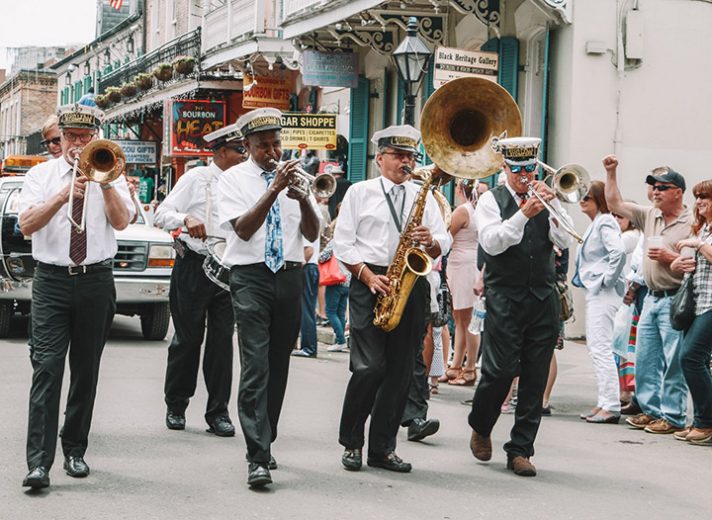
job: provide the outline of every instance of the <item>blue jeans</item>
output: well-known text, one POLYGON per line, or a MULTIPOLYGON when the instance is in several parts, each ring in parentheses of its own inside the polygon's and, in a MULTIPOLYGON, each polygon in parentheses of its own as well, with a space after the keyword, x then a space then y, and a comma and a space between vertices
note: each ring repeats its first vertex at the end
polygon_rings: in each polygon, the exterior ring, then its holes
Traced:
POLYGON ((682 334, 672 328, 669 315, 672 297, 655 297, 648 293, 645 300, 637 331, 636 360, 636 394, 638 403, 644 413, 657 418, 663 418, 676 427, 686 427, 687 389, 681 366, 681 342, 682 334))
POLYGON ((303 266, 304 286, 302 296, 302 308, 300 334, 301 336, 301 349, 312 356, 317 354, 316 310, 316 305, 319 282, 319 273, 317 265, 308 263, 303 266))
POLYGON ((339 285, 326 286, 325 301, 326 315, 335 333, 337 344, 346 344, 345 333, 345 316, 348 298, 349 290, 348 286, 339 285))
POLYGON ((709 365, 712 352, 712 309, 696 317, 690 327, 684 335, 682 346, 681 363, 685 378, 690 391, 694 407, 694 415, 693 426, 700 428, 712 428, 712 376, 709 365))

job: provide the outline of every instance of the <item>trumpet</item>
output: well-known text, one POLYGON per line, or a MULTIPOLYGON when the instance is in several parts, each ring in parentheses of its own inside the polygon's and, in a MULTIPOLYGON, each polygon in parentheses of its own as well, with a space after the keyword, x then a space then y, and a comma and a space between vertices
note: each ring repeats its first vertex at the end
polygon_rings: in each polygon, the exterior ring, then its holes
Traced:
POLYGON ((88 198, 88 191, 84 195, 82 215, 80 222, 76 222, 73 216, 74 190, 78 173, 84 176, 90 181, 105 185, 115 180, 123 173, 125 165, 125 155, 119 145, 107 139, 99 139, 88 144, 80 151, 75 148, 72 177, 68 205, 67 216, 70 222, 80 233, 84 231, 86 226, 86 214, 88 198))
MULTIPOLYGON (((326 173, 319 174, 315 176, 310 174, 301 168, 297 167, 290 182, 290 187, 302 195, 307 196, 311 190, 317 198, 330 198, 334 193, 336 189, 336 180, 333 175, 326 173)), ((284 162, 278 162, 272 159, 269 164, 275 169, 280 166, 284 162)))

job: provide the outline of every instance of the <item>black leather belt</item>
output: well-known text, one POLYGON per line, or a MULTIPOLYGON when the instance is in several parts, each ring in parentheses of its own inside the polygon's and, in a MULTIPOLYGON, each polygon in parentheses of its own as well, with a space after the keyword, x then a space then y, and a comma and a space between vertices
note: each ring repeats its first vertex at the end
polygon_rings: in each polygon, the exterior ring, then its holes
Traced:
MULTIPOLYGON (((300 262, 284 261, 283 264, 278 271, 285 271, 300 268, 304 265, 300 262)), ((263 261, 258 263, 250 264, 244 264, 242 265, 236 264, 231 267, 231 269, 237 269, 243 267, 262 267, 266 268, 266 265, 263 261)))
POLYGON ((654 291, 656 290, 650 290, 648 293, 654 297, 658 298, 674 296, 678 291, 678 287, 674 289, 664 290, 654 291))
POLYGON ((113 268, 113 260, 109 259, 104 261, 93 264, 74 266, 64 266, 39 262, 36 264, 40 269, 69 276, 94 273, 104 271, 111 271, 113 268))

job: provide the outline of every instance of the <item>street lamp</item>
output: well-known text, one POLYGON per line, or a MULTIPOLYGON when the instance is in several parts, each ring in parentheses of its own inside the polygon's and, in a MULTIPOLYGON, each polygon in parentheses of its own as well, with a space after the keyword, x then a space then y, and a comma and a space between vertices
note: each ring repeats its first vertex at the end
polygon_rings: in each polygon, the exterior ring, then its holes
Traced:
POLYGON ((432 53, 425 43, 421 40, 417 33, 417 17, 409 17, 405 38, 392 54, 396 67, 400 76, 405 83, 406 94, 405 99, 405 107, 403 119, 404 124, 414 125, 415 93, 422 78, 427 69, 432 53))

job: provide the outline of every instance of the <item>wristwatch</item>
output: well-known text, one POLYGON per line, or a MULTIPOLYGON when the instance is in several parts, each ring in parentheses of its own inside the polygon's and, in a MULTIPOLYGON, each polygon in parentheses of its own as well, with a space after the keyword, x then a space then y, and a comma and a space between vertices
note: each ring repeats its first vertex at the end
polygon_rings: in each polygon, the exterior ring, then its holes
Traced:
POLYGON ((108 190, 113 189, 113 185, 111 183, 108 183, 104 184, 100 184, 101 189, 104 190, 108 190))

